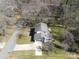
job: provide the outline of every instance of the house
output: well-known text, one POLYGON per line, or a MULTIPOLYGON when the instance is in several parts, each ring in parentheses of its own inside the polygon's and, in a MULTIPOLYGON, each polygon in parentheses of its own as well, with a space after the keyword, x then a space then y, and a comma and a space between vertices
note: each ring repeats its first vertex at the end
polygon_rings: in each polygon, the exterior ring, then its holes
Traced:
MULTIPOLYGON (((35 54, 38 55, 42 55, 42 48, 43 50, 45 45, 44 44, 53 42, 52 41, 52 36, 46 23, 41 23, 43 22, 36 24, 35 27, 34 31, 35 35, 34 33, 34 38, 36 49, 34 50, 36 50, 35 54)), ((48 50, 50 47, 49 45, 49 47, 48 50)))
POLYGON ((35 29, 34 40, 36 41, 40 41, 44 43, 47 42, 52 41, 52 36, 49 31, 49 29, 47 25, 48 24, 43 23, 39 23, 35 25, 35 29))
POLYGON ((49 32, 47 24, 43 23, 39 23, 35 25, 35 30, 36 34, 38 32, 47 32, 48 33, 49 32))

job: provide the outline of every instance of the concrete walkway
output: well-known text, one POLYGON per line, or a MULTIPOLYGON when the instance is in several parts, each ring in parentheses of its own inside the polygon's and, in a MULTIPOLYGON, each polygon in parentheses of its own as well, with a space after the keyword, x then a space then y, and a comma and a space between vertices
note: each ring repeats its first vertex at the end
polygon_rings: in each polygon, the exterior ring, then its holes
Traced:
MULTIPOLYGON (((34 47, 34 43, 30 44, 16 44, 14 48, 13 47, 13 51, 17 51, 24 50, 34 50, 35 46, 34 47)), ((4 48, 6 43, 0 43, 0 49, 3 49, 4 48)))
MULTIPOLYGON (((31 44, 16 44, 14 48, 13 47, 13 51, 17 51, 28 50, 36 50, 36 52, 39 52, 37 50, 39 50, 35 48, 38 48, 38 44, 40 46, 39 44, 41 43, 33 43, 31 44)), ((3 49, 5 47, 5 43, 0 43, 0 49, 3 49)), ((37 54, 38 53, 36 53, 36 54, 37 54)))
MULTIPOLYGON (((26 50, 24 51, 31 50, 35 50, 35 54, 36 56, 41 55, 42 55, 42 52, 40 48, 39 50, 39 47, 40 45, 42 49, 42 46, 41 45, 43 44, 40 42, 34 42, 36 43, 28 44, 16 44, 14 48, 13 47, 13 51, 21 51, 26 50)), ((1 50, 5 45, 5 43, 0 43, 1 48, 0 46, 1 50)))
POLYGON ((35 47, 35 55, 38 56, 42 56, 42 42, 38 41, 35 41, 34 45, 35 47))
POLYGON ((13 51, 17 51, 26 50, 35 50, 34 44, 33 43, 31 44, 20 44, 18 45, 17 43, 13 51))
POLYGON ((17 51, 28 50, 35 50, 35 55, 38 56, 42 56, 42 52, 41 47, 42 49, 42 43, 40 42, 36 42, 31 44, 26 44, 16 45, 13 51, 17 51))

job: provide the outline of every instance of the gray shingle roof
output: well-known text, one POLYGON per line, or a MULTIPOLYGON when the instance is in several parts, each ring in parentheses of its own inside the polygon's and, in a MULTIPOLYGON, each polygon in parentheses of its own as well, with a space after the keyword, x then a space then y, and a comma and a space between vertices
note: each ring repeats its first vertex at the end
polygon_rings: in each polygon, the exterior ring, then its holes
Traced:
POLYGON ((36 32, 34 36, 34 40, 38 41, 47 42, 50 40, 52 40, 52 36, 49 31, 48 28, 47 24, 43 23, 39 23, 35 25, 35 32, 36 32), (41 32, 38 32, 39 31, 41 32))
POLYGON ((43 23, 39 23, 35 25, 35 32, 40 31, 49 32, 48 29, 47 24, 43 23))

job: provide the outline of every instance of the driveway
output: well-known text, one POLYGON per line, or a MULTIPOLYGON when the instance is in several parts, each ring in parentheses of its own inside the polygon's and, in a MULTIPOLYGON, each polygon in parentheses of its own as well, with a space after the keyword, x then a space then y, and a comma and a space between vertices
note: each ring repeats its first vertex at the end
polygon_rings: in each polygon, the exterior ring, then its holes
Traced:
POLYGON ((0 53, 0 59, 6 59, 7 56, 9 52, 12 52, 15 46, 17 37, 19 33, 18 29, 17 31, 15 31, 10 39, 5 45, 6 46, 2 45, 4 46, 1 52, 0 53))

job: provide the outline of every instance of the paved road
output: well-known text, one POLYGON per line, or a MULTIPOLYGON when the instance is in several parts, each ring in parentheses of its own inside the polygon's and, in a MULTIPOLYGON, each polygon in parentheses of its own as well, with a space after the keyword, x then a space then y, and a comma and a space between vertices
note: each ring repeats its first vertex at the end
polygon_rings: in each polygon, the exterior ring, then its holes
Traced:
POLYGON ((17 31, 14 32, 11 38, 6 44, 2 51, 0 53, 0 59, 6 59, 7 56, 9 52, 12 52, 15 46, 17 37, 19 33, 18 29, 17 31))
POLYGON ((4 42, 2 43, 0 43, 0 49, 4 48, 5 44, 4 42))

